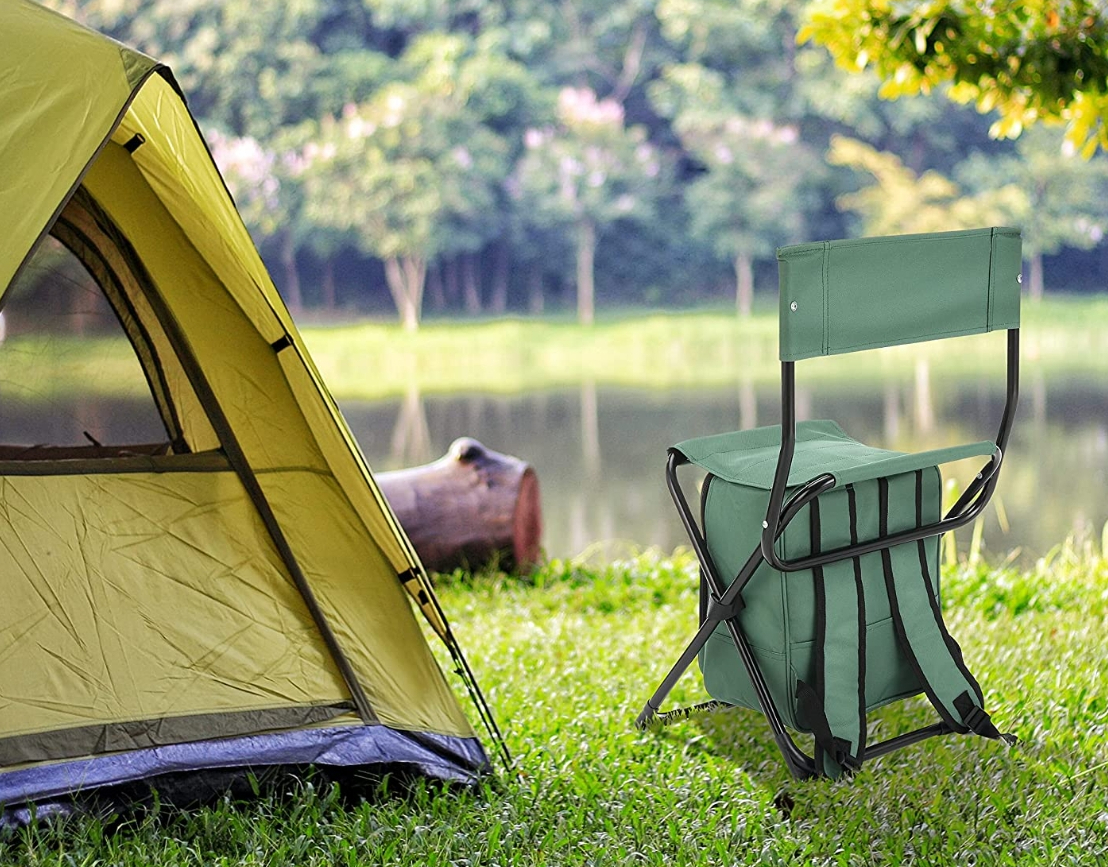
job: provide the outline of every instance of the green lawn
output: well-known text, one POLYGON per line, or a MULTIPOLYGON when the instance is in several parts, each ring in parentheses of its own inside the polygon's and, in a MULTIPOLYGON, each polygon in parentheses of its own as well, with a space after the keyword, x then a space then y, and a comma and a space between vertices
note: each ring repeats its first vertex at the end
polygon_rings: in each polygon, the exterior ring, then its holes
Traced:
MULTIPOLYGON (((730 312, 672 312, 610 314, 588 329, 569 320, 548 318, 427 323, 417 333, 406 333, 397 325, 370 322, 303 328, 305 340, 330 389, 338 399, 374 399, 402 394, 412 389, 427 393, 472 392, 520 393, 592 381, 596 384, 656 389, 722 386, 740 382, 769 383, 779 379, 776 310, 765 308, 744 322, 730 312)), ((1108 298, 1059 298, 1024 306, 1021 333, 1022 358, 1026 368, 1053 375, 1067 372, 1108 373, 1108 298)), ((871 381, 900 372, 911 372, 919 359, 926 359, 936 376, 973 376, 982 371, 1004 371, 1004 335, 995 334, 839 356, 803 367, 805 381, 871 381)))
MULTIPOLYGON (((474 791, 447 791, 428 785, 366 803, 343 803, 336 792, 307 786, 299 795, 182 814, 168 811, 125 823, 110 833, 92 819, 27 832, 0 844, 0 864, 112 865, 365 864, 446 865, 576 864, 1108 865, 1108 607, 1108 561, 1090 544, 1063 546, 1029 572, 961 565, 947 570, 944 595, 950 626, 983 684, 996 722, 1020 736, 1017 749, 970 737, 935 739, 873 762, 853 781, 796 783, 787 776, 763 719, 751 712, 732 710, 704 716, 665 730, 638 733, 632 719, 695 624, 695 566, 689 557, 648 556, 598 567, 552 562, 529 583, 493 575, 445 580, 441 596, 516 755, 517 769, 474 791)), ((872 715, 871 736, 884 736, 931 720, 929 709, 913 702, 872 715)), ((679 686, 676 700, 693 701, 703 697, 692 673, 679 686)))
MULTIPOLYGON (((594 382, 599 385, 662 389, 771 383, 779 378, 776 311, 765 307, 745 321, 725 311, 608 313, 589 329, 565 318, 550 317, 428 322, 417 333, 407 333, 396 324, 368 321, 336 325, 307 324, 301 331, 330 391, 340 400, 389 398, 415 390, 422 393, 519 393, 594 382)), ((138 396, 145 385, 131 352, 120 340, 55 337, 8 339, 0 356, 0 399, 30 402, 95 393, 122 397, 138 396)), ((1108 296, 1087 298, 1059 297, 1023 308, 1022 359, 1027 369, 1053 375, 1070 371, 1108 374, 1108 296)), ((912 370, 924 358, 937 376, 974 376, 980 371, 1003 371, 1003 335, 995 334, 839 356, 803 368, 804 380, 866 382, 912 370)))

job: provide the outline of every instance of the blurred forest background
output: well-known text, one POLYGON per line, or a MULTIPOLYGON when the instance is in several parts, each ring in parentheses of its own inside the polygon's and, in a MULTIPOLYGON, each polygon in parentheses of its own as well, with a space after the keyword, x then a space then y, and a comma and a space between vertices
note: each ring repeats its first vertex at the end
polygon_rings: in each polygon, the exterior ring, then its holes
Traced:
MULTIPOLYGON (((990 114, 994 95, 969 92, 978 105, 953 102, 940 73, 931 92, 889 102, 876 72, 845 70, 802 29, 822 26, 820 37, 846 66, 867 66, 868 44, 853 38, 868 4, 849 0, 810 4, 788 0, 51 0, 46 4, 167 62, 180 83, 258 245, 291 309, 338 317, 397 314, 413 330, 424 313, 436 316, 569 311, 590 324, 596 307, 687 307, 728 302, 747 314, 756 295, 776 292, 775 246, 794 241, 999 224, 1022 225, 1028 265, 1024 288, 1035 298, 1045 291, 1096 292, 1108 285, 1108 158, 1095 140, 1040 123, 1024 130, 1018 113, 990 114)), ((934 73, 933 61, 978 63, 969 38, 943 42, 943 20, 921 23, 904 46, 912 68, 934 73)), ((1040 60, 1064 78, 1079 46, 1103 60, 1104 46, 1087 43, 1084 30, 1078 40, 1055 35, 1040 60)), ((878 62, 887 96, 921 90, 921 84, 878 62)), ((1035 26, 1058 29, 1069 25, 1048 9, 1035 26)), ((983 43, 1004 41, 987 18, 983 43)), ((1018 50, 1032 60, 1025 31, 1018 50)))

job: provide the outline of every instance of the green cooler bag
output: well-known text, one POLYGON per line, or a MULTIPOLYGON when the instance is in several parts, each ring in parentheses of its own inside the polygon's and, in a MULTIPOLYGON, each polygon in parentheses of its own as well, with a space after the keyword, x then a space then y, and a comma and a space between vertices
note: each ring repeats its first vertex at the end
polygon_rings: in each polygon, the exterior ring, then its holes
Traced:
MULTIPOLYGON (((814 684, 819 679, 812 666, 817 653, 816 576, 812 570, 783 574, 764 561, 741 593, 745 606, 738 616, 785 724, 798 731, 811 732, 811 723, 798 711, 798 683, 814 684)), ((864 672, 864 705, 867 712, 891 702, 921 693, 924 688, 897 640, 879 551, 857 558, 864 614, 850 626, 858 630, 858 665, 864 672)), ((767 487, 731 482, 708 474, 702 493, 702 523, 708 548, 722 578, 729 583, 757 547, 770 493, 767 487)), ((712 698, 761 711, 757 695, 724 623, 719 625, 698 656, 705 686, 712 698)), ((820 549, 826 551, 852 544, 848 487, 841 487, 822 495, 818 500, 820 549)), ((887 535, 917 527, 914 472, 888 478, 889 510, 887 535)), ((855 541, 864 542, 880 537, 879 479, 851 485, 855 503, 855 541)), ((811 507, 804 508, 778 540, 778 554, 789 561, 813 553, 811 507)), ((852 599, 858 598, 855 560, 845 560, 822 567, 825 595, 831 597, 848 589, 852 599)), ((922 471, 921 517, 926 524, 940 519, 941 481, 938 466, 922 471)), ((932 593, 939 595, 939 536, 922 542, 932 593)), ((889 549, 894 560, 919 559, 917 542, 889 549)))
MULTIPOLYGON (((942 620, 939 590, 939 536, 931 536, 806 570, 781 572, 763 560, 741 592, 741 606, 735 616, 784 724, 815 736, 818 769, 832 778, 860 766, 866 752, 866 713, 887 703, 925 692, 947 731, 1003 738, 984 710, 984 695, 942 620)), ((797 449, 786 497, 821 470, 835 476, 836 484, 800 510, 777 540, 777 559, 787 562, 892 536, 940 521, 942 481, 937 463, 919 466, 918 456, 875 449, 851 439, 832 421, 810 421, 797 424, 797 449)), ((702 528, 708 552, 723 583, 730 584, 759 546, 780 442, 780 428, 757 429, 687 441, 674 448, 708 472, 702 491, 702 528)), ((724 621, 720 622, 697 655, 706 689, 714 699, 762 711, 754 685, 724 621)), ((993 444, 977 443, 930 452, 940 463, 989 450, 993 444)))

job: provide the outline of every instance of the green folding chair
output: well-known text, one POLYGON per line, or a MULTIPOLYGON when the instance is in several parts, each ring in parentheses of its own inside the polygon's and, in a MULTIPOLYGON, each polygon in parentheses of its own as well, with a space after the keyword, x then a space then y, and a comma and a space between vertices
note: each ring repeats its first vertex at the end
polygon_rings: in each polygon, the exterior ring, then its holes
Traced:
POLYGON ((701 566, 700 629, 639 715, 638 727, 685 717, 692 710, 735 705, 763 711, 794 777, 837 776, 857 770, 863 762, 935 735, 968 732, 1013 743, 1014 737, 1000 733, 985 710, 982 691, 942 619, 939 590, 939 536, 979 517, 994 491, 1017 404, 1021 241, 1017 228, 986 229, 805 244, 779 248, 782 425, 687 440, 668 450, 667 483, 701 566), (1007 328, 1007 399, 997 439, 909 455, 871 447, 854 440, 832 421, 795 421, 794 362, 813 357, 980 333, 1007 328), (879 743, 866 744, 868 711, 924 692, 940 717, 936 723, 879 743), (988 460, 945 517, 941 515, 941 464, 976 456, 988 460), (696 657, 711 701, 690 709, 660 712, 661 702, 696 657), (699 528, 678 481, 676 468, 689 462, 705 470, 699 528), (787 729, 814 735, 814 756, 802 752, 787 729))

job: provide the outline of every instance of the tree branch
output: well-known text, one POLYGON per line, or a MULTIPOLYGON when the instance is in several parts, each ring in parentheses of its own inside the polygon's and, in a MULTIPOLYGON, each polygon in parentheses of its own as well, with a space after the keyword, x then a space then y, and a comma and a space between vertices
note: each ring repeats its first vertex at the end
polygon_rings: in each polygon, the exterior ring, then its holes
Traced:
POLYGON ((621 104, 626 100, 640 72, 648 36, 648 30, 644 19, 639 19, 635 24, 631 34, 628 46, 624 56, 621 72, 610 97, 621 104))

